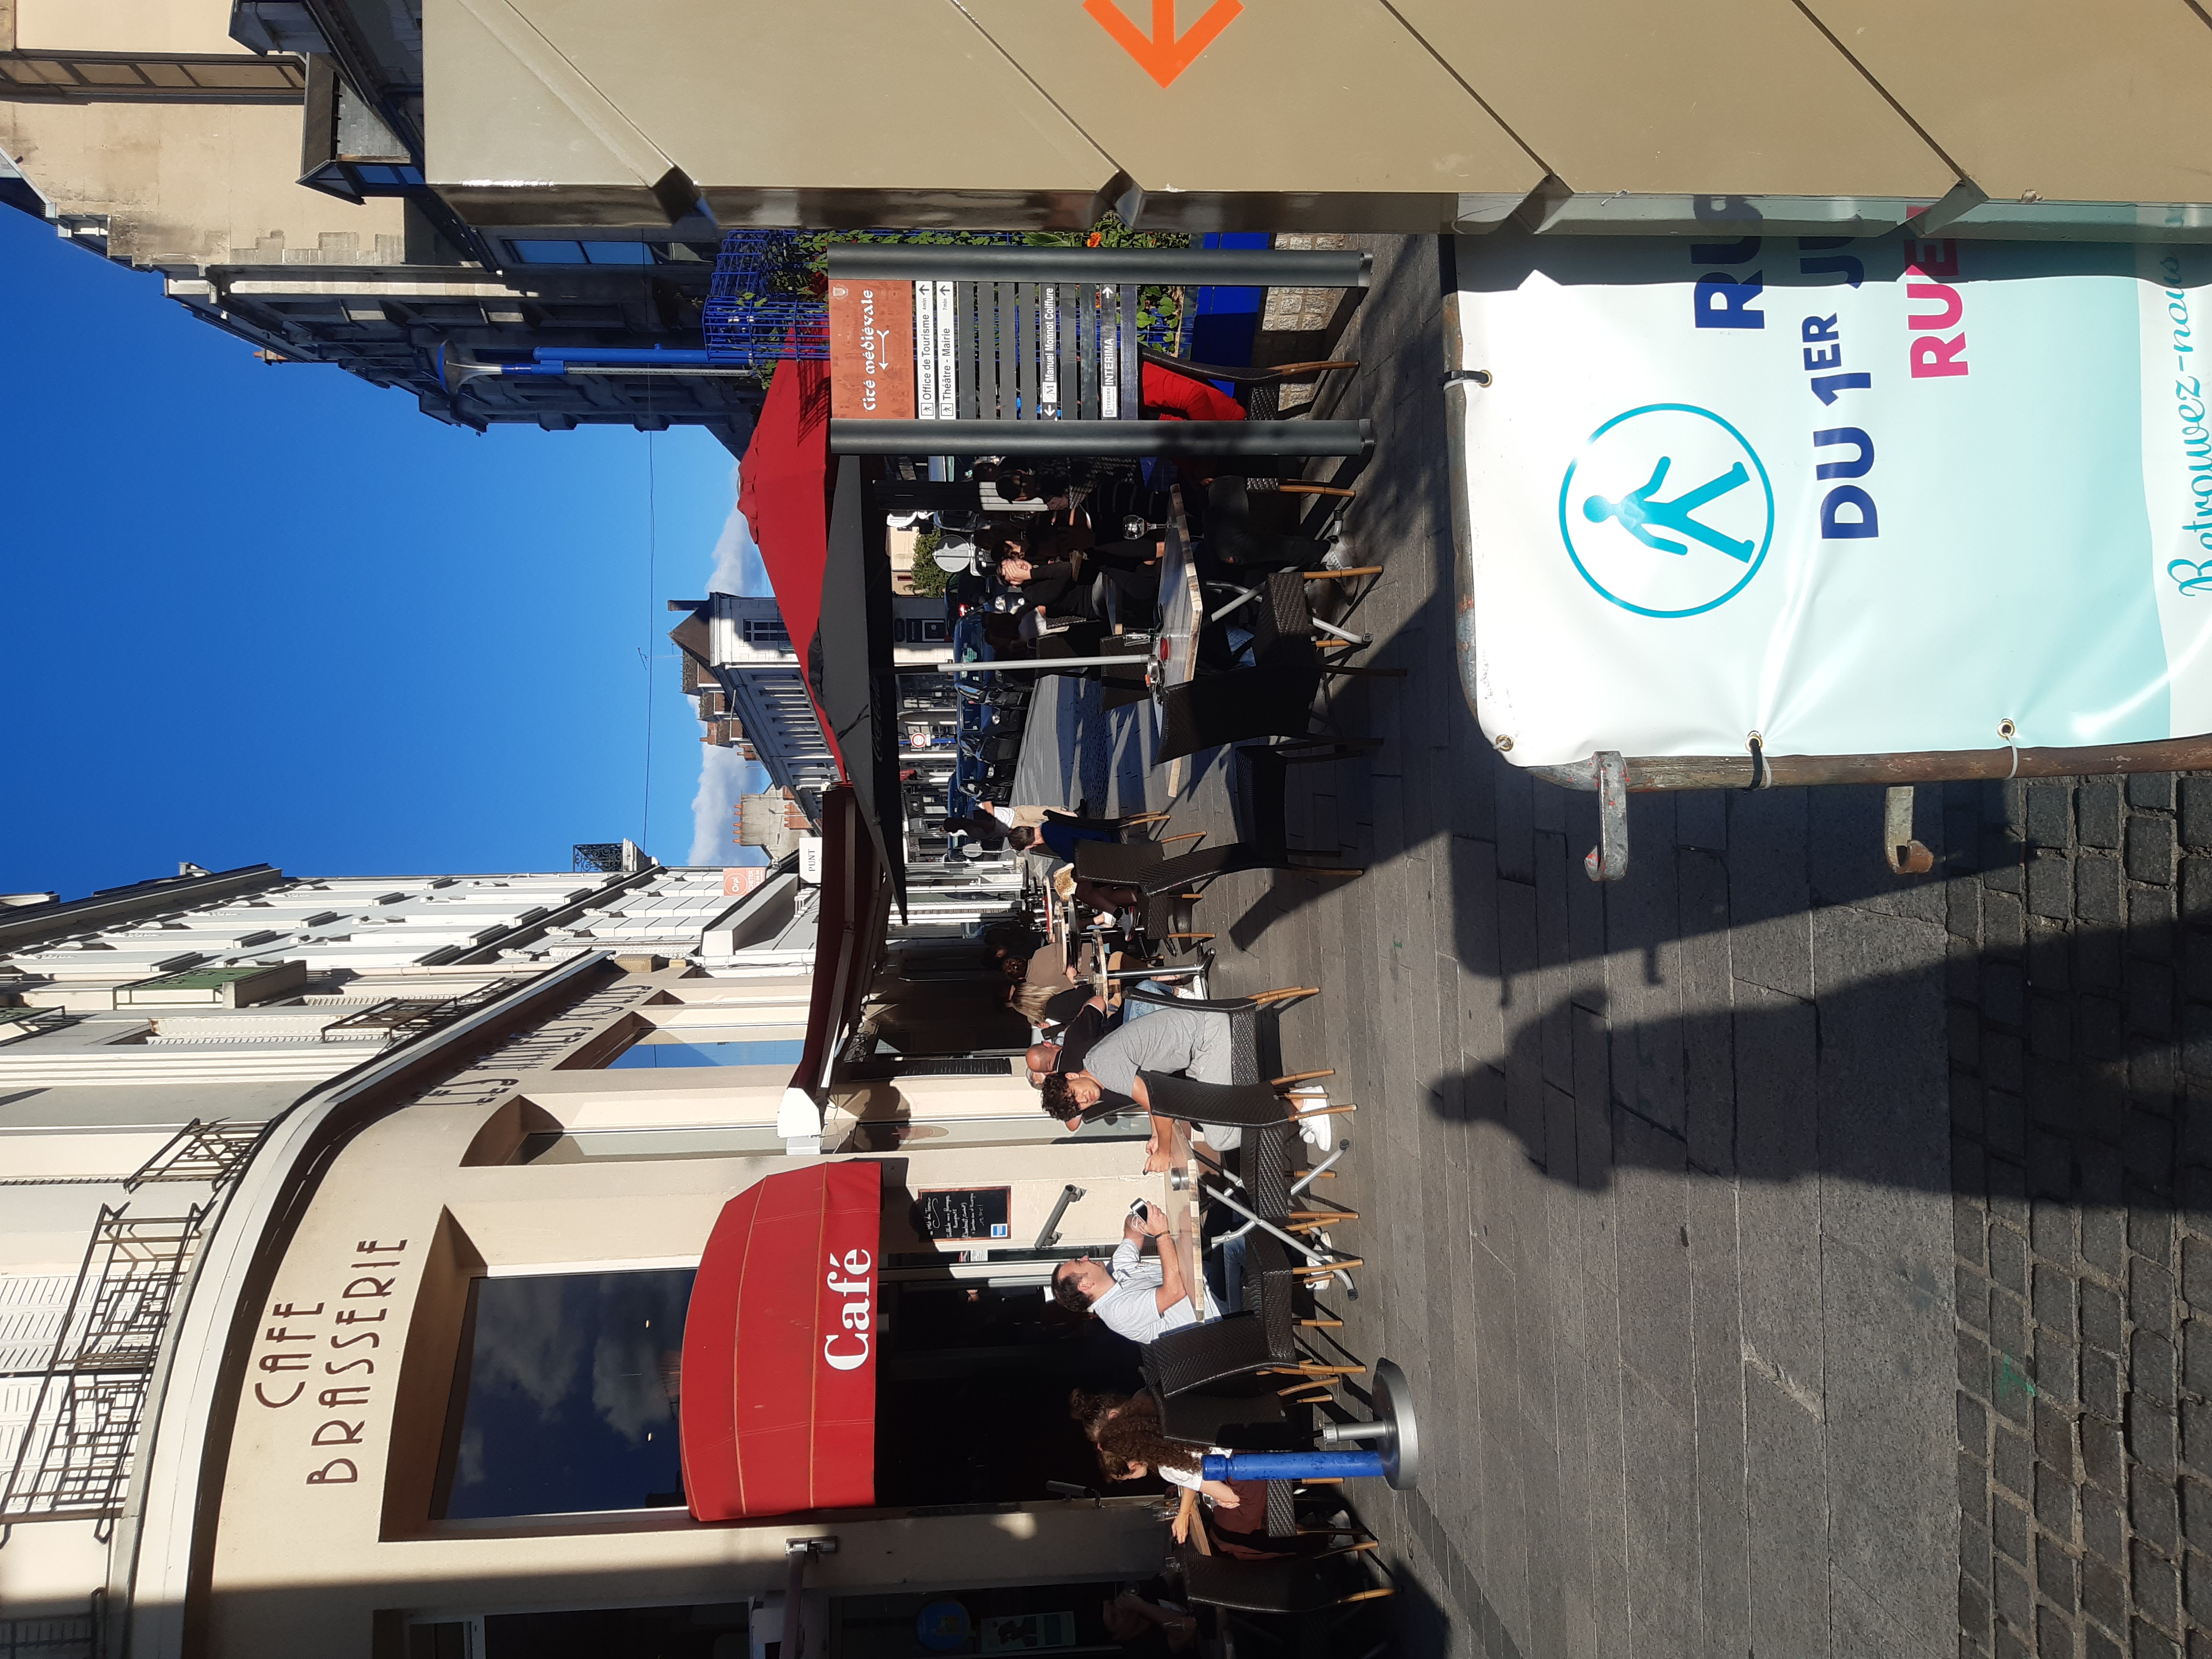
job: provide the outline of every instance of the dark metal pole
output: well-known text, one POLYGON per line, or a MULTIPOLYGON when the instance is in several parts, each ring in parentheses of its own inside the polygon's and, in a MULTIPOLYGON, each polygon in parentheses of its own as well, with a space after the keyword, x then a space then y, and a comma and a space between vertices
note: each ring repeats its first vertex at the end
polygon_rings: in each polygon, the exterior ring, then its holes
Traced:
POLYGON ((827 252, 827 273, 833 277, 957 281, 985 281, 1364 289, 1370 285, 1372 257, 1364 252, 1327 250, 1252 250, 1116 249, 938 246, 886 243, 833 244, 827 252))
POLYGON ((983 421, 873 421, 832 419, 830 423, 830 450, 836 454, 908 456, 947 454, 1073 455, 1136 458, 1176 456, 1246 459, 1365 456, 1373 447, 1372 427, 1369 421, 1207 422, 1138 420, 983 421))

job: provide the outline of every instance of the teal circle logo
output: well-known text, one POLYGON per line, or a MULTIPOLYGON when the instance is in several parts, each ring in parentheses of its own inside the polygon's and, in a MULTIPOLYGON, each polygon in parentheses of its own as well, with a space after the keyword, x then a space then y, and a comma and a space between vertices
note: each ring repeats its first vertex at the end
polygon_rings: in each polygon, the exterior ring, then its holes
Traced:
POLYGON ((1654 404, 1626 410, 1597 427, 1566 469, 1559 495, 1559 523, 1564 544, 1578 573, 1605 599, 1635 614, 1660 618, 1686 617, 1712 610, 1741 592, 1759 569, 1771 544, 1776 516, 1772 485, 1757 453, 1735 426, 1711 411, 1686 404, 1654 404))

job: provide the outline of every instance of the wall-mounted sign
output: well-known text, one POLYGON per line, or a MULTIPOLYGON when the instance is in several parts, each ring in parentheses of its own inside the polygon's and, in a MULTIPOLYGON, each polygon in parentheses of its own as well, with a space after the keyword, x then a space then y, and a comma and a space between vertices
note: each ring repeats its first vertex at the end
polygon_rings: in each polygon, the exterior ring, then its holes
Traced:
POLYGON ((914 284, 908 280, 833 280, 828 291, 833 418, 907 421, 915 418, 914 284))
POLYGON ((1011 1188, 1007 1187, 926 1190, 917 1196, 911 1218, 914 1230, 920 1237, 945 1241, 1004 1241, 1011 1237, 1011 1188))

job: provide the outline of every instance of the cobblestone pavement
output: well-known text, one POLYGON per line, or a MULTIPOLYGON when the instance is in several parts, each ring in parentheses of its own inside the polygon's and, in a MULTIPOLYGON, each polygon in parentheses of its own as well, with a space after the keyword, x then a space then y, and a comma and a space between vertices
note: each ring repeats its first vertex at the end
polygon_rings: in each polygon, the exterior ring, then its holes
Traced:
MULTIPOLYGON (((1404 1364, 1421 1400, 1428 1464, 1419 1492, 1362 1498, 1401 1578, 1407 1652, 1507 1656, 2212 1655, 2212 778, 1956 786, 1921 790, 1917 832, 1939 855, 1934 876, 1900 882, 1882 861, 1881 792, 1848 789, 1632 797, 1629 877, 1601 889, 1580 868, 1596 833, 1592 799, 1531 783, 1489 750, 1459 694, 1454 658, 1435 243, 1373 238, 1377 282, 1339 352, 1364 363, 1340 411, 1375 419, 1379 447, 1351 520, 1361 558, 1389 572, 1355 618, 1405 679, 1353 682, 1328 708, 1339 730, 1382 739, 1370 758, 1292 770, 1292 839, 1368 867, 1358 882, 1230 877, 1205 902, 1227 989, 1324 986, 1285 1021, 1285 1063, 1334 1068, 1355 1146, 1336 1196, 1364 1214, 1337 1237, 1369 1262, 1339 1335, 1355 1356, 1404 1364)), ((1231 757, 1199 757, 1173 827, 1234 834, 1231 757)))

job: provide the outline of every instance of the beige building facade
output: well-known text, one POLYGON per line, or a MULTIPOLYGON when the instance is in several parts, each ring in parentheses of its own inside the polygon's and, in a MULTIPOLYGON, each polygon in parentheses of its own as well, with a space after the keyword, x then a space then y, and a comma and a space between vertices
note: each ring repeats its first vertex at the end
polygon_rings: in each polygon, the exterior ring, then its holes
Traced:
MULTIPOLYGON (((955 1005, 992 971, 967 935, 981 913, 919 902, 886 945, 879 909, 847 945, 814 935, 817 907, 854 915, 885 894, 817 892, 787 862, 720 903, 703 871, 482 879, 508 908, 449 939, 483 962, 389 962, 362 983, 472 982, 440 1019, 327 1042, 330 1007, 306 1001, 331 971, 292 934, 292 957, 227 962, 260 945, 229 914, 308 905, 333 889, 250 870, 122 891, 102 933, 19 939, 5 966, 17 1005, 0 1160, 0 1412, 27 1390, 1 1444, 0 1635, 54 1658, 315 1654, 538 1659, 553 1621, 674 1631, 667 1652, 724 1659, 781 1640, 794 1538, 835 1540, 805 1562, 805 1651, 861 1658, 908 1651, 922 1607, 952 1595, 978 1618, 1096 1612, 1097 1589, 1154 1571, 1164 1537, 1151 1498, 1054 1496, 1048 1481, 1095 1486, 1097 1468, 1066 1414, 1067 1389, 1133 1379, 1134 1349, 1043 1296, 1056 1261, 1112 1246, 1133 1198, 1158 1191, 1133 1125, 1063 1133, 1006 1052, 1021 1032, 957 1028, 955 1005), (732 1201, 859 1164, 881 1201, 830 1273, 864 1308, 837 1339, 870 1353, 873 1424, 814 1429, 822 1453, 862 1459, 872 1502, 694 1519, 687 1316, 710 1236, 732 1201), (168 1132, 185 1079, 76 1079, 54 1022, 120 1035, 150 1014, 172 1056, 200 1048, 229 1070, 191 1082, 191 1131, 168 1132), (90 970, 135 933, 200 945, 198 976, 170 956, 90 970)), ((811 1229, 763 1231, 747 1280, 816 1248, 811 1229)), ((471 878, 418 894, 368 882, 343 898, 411 903, 421 916, 471 878)), ((366 932, 310 909, 288 920, 337 954, 366 932)), ((735 1339, 739 1376, 759 1339, 735 1339)))

